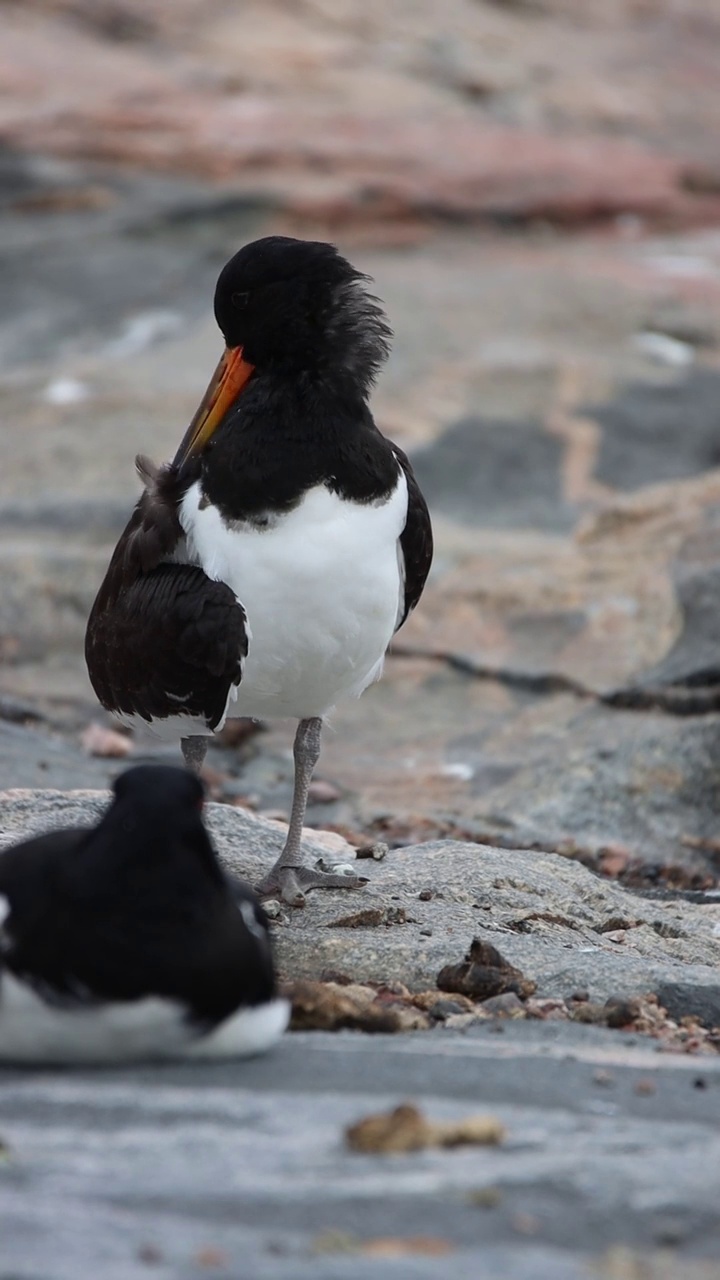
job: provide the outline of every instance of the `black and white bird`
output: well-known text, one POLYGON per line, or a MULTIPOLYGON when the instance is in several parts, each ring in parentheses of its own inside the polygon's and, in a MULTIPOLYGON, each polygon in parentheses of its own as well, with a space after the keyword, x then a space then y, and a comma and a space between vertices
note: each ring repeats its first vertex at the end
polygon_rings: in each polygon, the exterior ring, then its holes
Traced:
POLYGON ((127 771, 115 782, 115 799, 96 827, 56 830, 0 851, 0 1062, 53 1064, 112 1063, 157 1059, 249 1056, 267 1050, 280 1038, 289 1018, 288 1003, 277 996, 267 917, 251 889, 224 874, 202 821, 203 786, 188 769, 143 765, 127 771))
POLYGON ((343 698, 357 696, 380 675, 390 639, 420 598, 432 560, 432 532, 427 508, 406 455, 379 432, 368 406, 369 391, 389 348, 390 331, 380 305, 365 289, 365 278, 329 244, 270 236, 241 248, 220 273, 215 295, 215 315, 226 342, 225 352, 173 462, 160 468, 137 459, 145 490, 118 544, 90 615, 86 640, 87 669, 101 704, 128 723, 143 721, 162 736, 180 738, 186 762, 200 769, 209 736, 221 729, 227 716, 297 718, 294 794, 287 842, 258 891, 301 906, 308 888, 358 886, 357 876, 316 871, 302 865, 300 842, 309 784, 319 755, 322 718, 343 698))

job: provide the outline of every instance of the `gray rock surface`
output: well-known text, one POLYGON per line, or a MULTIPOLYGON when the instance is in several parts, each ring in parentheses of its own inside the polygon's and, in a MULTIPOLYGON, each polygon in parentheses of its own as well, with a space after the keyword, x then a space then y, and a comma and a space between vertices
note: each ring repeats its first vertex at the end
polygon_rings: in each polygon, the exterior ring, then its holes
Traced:
POLYGON ((394 1038, 300 1033, 286 1038, 271 1057, 245 1064, 84 1074, 0 1073, 0 1134, 10 1150, 0 1167, 0 1230, 3 1280, 69 1280, 102 1275, 105 1280, 215 1276, 222 1280, 358 1280, 448 1276, 452 1280, 579 1280, 643 1276, 643 1280, 711 1280, 719 1275, 716 1260, 720 1243, 716 1200, 720 1192, 720 1061, 679 1059, 644 1047, 635 1037, 614 1037, 614 1052, 593 1028, 508 1025, 501 1037, 484 1027, 475 1035, 434 1034, 394 1038), (506 1125, 507 1139, 501 1147, 419 1152, 397 1157, 352 1154, 343 1145, 343 1129, 351 1122, 412 1097, 433 1120, 490 1112, 506 1125))
MULTIPOLYGON (((717 988, 720 959, 720 904, 647 899, 599 878, 577 862, 554 855, 441 840, 390 852, 384 861, 357 864, 370 879, 366 889, 312 894, 304 911, 282 912, 275 933, 279 964, 285 977, 318 977, 327 969, 340 970, 358 979, 401 981, 415 989, 432 986, 442 965, 460 960, 475 933, 499 947, 506 958, 538 983, 539 994, 565 997, 583 988, 598 1002, 612 995, 640 994, 671 983, 717 988), (379 905, 397 908, 390 917, 403 923, 347 926, 354 913, 379 905)), ((0 793, 0 842, 2 846, 50 827, 92 824, 108 802, 106 792, 16 791, 0 793)), ((210 804, 206 810, 209 829, 225 864, 243 878, 256 883, 278 852, 284 829, 231 806, 210 804)), ((328 857, 319 832, 316 844, 305 847, 309 858, 328 857)))

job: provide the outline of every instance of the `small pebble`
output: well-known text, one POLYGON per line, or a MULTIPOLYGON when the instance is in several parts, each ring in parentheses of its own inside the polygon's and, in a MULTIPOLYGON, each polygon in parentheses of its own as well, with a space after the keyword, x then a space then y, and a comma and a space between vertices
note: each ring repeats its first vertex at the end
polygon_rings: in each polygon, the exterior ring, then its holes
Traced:
POLYGON ((269 899, 263 903, 263 907, 266 914, 270 920, 281 918, 282 913, 282 906, 279 900, 275 899, 269 899))
POLYGON ((421 936, 425 936, 429 937, 433 935, 433 930, 430 928, 422 928, 419 932, 421 936))
POLYGON ((324 804, 331 803, 341 798, 341 791, 333 784, 320 778, 310 783, 308 791, 308 802, 313 803, 324 804))
POLYGON ((615 1083, 615 1078, 612 1073, 602 1068, 598 1068, 593 1073, 592 1077, 593 1083, 607 1087, 613 1087, 615 1083))
POLYGON ((433 1004, 428 1010, 430 1017, 435 1021, 442 1021, 450 1017, 460 1015, 464 1015, 467 1011, 462 1005, 454 1001, 440 999, 433 1004))
POLYGON ((137 1251, 137 1257, 139 1261, 149 1265, 157 1265, 163 1262, 163 1253, 159 1247, 151 1243, 141 1244, 137 1251))
POLYGON ((514 1018, 526 1017, 526 1010, 523 1003, 515 992, 506 992, 487 999, 481 1002, 481 1007, 484 1012, 499 1016, 514 1018))
POLYGON ((337 862, 325 857, 321 857, 315 861, 315 869, 324 872, 340 875, 349 875, 354 876, 355 872, 353 867, 350 863, 337 862))
POLYGON ((500 1189, 493 1186, 484 1187, 470 1193, 469 1200, 473 1206, 481 1208, 490 1209, 498 1207, 502 1201, 502 1193, 500 1189))
POLYGON ((531 1236, 538 1232, 540 1225, 539 1219, 534 1215, 523 1212, 517 1212, 512 1216, 511 1225, 515 1231, 522 1235, 531 1236))
POLYGON ((204 1268, 225 1267, 229 1260, 227 1254, 223 1251, 213 1246, 208 1246, 199 1250, 194 1258, 195 1263, 204 1268))
POLYGON ((384 842, 375 842, 375 843, 358 847, 356 851, 356 859, 371 859, 377 861, 383 860, 389 851, 389 846, 384 842))
POLYGON ((649 1096, 654 1095, 657 1091, 657 1083, 651 1078, 647 1077, 638 1079, 634 1086, 634 1093, 640 1096, 649 1096))

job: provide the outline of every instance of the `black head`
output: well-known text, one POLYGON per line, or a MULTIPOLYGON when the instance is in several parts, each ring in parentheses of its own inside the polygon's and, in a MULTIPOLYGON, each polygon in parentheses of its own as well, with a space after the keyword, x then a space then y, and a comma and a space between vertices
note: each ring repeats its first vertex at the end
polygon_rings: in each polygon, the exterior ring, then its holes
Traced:
POLYGON ((199 812, 202 808, 204 797, 204 786, 197 776, 184 768, 156 765, 140 765, 127 770, 114 781, 113 788, 117 801, 135 805, 144 810, 151 810, 163 814, 199 812))
POLYGON ((113 782, 114 799, 96 827, 89 831, 79 854, 67 871, 68 882, 73 882, 75 895, 91 899, 112 898, 118 884, 128 877, 136 882, 171 881, 175 884, 189 876, 192 883, 221 882, 222 873, 202 819, 204 787, 197 777, 185 769, 155 765, 133 767, 122 774, 113 782))
POLYGON ((388 354, 391 333, 379 301, 367 293, 364 286, 367 278, 344 259, 333 245, 272 235, 244 246, 224 267, 217 282, 214 305, 216 319, 229 348, 242 348, 244 360, 259 370, 284 367, 293 372, 310 370, 324 374, 350 377, 367 390, 388 354))
POLYGON ((201 813, 204 800, 204 788, 199 778, 184 768, 154 765, 132 767, 116 779, 114 784, 115 802, 105 817, 114 827, 132 837, 128 843, 139 853, 140 846, 158 853, 171 846, 172 839, 188 840, 203 857, 210 846, 202 821, 201 813))

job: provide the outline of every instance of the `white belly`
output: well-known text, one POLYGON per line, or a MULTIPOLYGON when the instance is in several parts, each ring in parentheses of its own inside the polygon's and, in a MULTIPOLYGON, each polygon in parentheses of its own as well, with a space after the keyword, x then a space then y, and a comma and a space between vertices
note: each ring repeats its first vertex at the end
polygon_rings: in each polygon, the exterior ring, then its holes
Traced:
POLYGON ((158 997, 73 1009, 60 1009, 47 1004, 27 985, 6 971, 0 975, 0 1063, 81 1064, 117 1063, 179 1058, 245 1057, 265 1052, 280 1039, 289 1021, 288 1001, 277 999, 256 1007, 239 1009, 211 1032, 199 1036, 188 1027, 180 1004, 158 997))
POLYGON ((201 565, 210 578, 226 582, 246 609, 251 637, 242 680, 228 714, 240 716, 304 718, 326 714, 340 698, 357 695, 380 674, 384 655, 396 626, 402 587, 398 543, 407 515, 407 483, 401 470, 395 492, 381 505, 348 502, 321 485, 309 490, 296 508, 263 530, 244 523, 228 529, 215 507, 200 507, 200 483, 191 487, 181 504, 180 519, 187 536, 188 559, 201 565))

